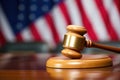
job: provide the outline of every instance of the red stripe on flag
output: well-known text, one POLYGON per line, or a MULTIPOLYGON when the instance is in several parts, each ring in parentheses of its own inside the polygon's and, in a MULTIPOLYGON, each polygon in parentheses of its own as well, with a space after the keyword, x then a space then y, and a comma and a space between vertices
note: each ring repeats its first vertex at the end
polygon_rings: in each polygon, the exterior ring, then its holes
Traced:
POLYGON ((1 28, 0 30, 0 46, 4 45, 6 41, 6 40, 2 32, 1 33, 1 28))
POLYGON ((17 34, 16 35, 16 42, 22 42, 23 41, 22 37, 20 33, 19 33, 17 34))
POLYGON ((99 8, 100 14, 101 15, 103 20, 105 24, 109 34, 111 38, 111 40, 118 40, 119 39, 117 34, 116 31, 115 31, 113 26, 110 21, 109 16, 109 15, 103 4, 102 0, 95 0, 98 10, 99 8))
POLYGON ((82 18, 83 24, 86 28, 88 30, 88 34, 92 40, 97 41, 98 39, 93 29, 92 25, 87 16, 82 5, 81 0, 76 0, 76 3, 79 9, 80 14, 81 12, 81 16, 82 18))
POLYGON ((120 0, 114 0, 115 3, 119 13, 120 15, 120 0))
MULTIPOLYGON (((53 36, 53 40, 54 39, 56 44, 61 41, 60 40, 58 33, 56 29, 51 15, 50 14, 46 14, 45 17, 45 19, 48 24, 53 36)), ((47 35, 46 33, 45 35, 47 35)))
POLYGON ((29 25, 30 30, 32 34, 35 41, 42 41, 41 35, 39 34, 37 29, 36 29, 34 24, 33 23, 29 25))
POLYGON ((61 8, 62 13, 64 16, 67 23, 67 25, 71 24, 71 20, 66 6, 64 2, 62 2, 59 4, 60 10, 61 8))

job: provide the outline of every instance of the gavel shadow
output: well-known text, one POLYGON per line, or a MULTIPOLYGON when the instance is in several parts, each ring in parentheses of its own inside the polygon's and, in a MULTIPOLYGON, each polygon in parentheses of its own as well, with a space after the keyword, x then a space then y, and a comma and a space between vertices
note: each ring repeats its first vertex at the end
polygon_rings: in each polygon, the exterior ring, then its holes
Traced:
POLYGON ((114 74, 111 74, 113 70, 113 68, 111 67, 105 67, 103 68, 99 68, 85 69, 60 69, 50 68, 46 68, 46 69, 52 80, 101 80, 99 79, 105 80, 114 74))

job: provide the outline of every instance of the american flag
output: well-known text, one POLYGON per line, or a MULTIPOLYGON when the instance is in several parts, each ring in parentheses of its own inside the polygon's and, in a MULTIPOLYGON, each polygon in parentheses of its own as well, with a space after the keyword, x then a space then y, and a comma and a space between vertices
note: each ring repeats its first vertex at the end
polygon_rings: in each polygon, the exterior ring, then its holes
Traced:
POLYGON ((87 29, 88 33, 86 35, 87 39, 90 39, 94 41, 116 41, 120 40, 120 0, 0 0, 0 44, 2 44, 6 42, 14 42, 39 41, 44 41, 50 44, 51 45, 55 45, 63 40, 63 37, 66 32, 66 26, 69 25, 78 25, 83 26, 87 29))

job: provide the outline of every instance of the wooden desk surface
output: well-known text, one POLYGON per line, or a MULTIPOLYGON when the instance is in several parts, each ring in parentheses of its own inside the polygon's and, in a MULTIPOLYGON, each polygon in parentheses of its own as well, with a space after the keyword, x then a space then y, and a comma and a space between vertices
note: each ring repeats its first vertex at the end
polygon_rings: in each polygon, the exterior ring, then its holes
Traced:
POLYGON ((46 61, 47 59, 54 56, 57 56, 55 55, 45 53, 41 54, 28 54, 16 55, 9 53, 8 54, 4 54, 0 55, 0 80, 120 80, 120 54, 109 54, 109 55, 113 60, 113 66, 111 67, 100 68, 92 69, 55 69, 47 68, 45 67, 46 61))

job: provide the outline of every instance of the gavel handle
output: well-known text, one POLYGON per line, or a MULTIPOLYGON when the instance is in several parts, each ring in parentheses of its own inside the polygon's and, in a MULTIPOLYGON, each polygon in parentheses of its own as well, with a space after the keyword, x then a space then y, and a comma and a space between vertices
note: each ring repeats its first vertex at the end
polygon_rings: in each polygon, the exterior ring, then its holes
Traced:
POLYGON ((120 48, 111 46, 101 44, 93 42, 89 40, 90 41, 86 41, 86 47, 93 47, 102 49, 114 52, 119 53, 120 53, 120 48))

